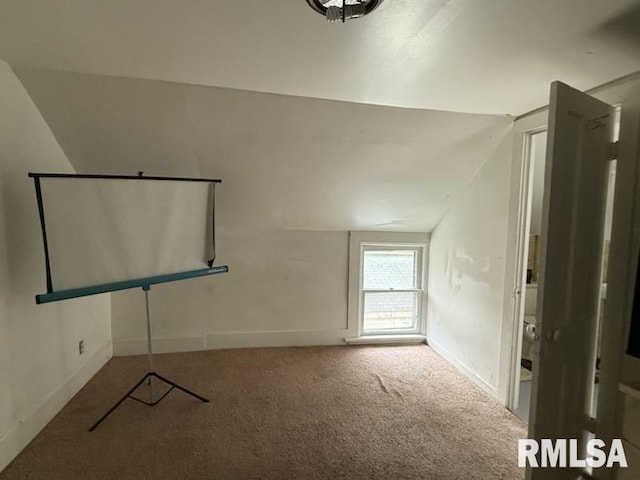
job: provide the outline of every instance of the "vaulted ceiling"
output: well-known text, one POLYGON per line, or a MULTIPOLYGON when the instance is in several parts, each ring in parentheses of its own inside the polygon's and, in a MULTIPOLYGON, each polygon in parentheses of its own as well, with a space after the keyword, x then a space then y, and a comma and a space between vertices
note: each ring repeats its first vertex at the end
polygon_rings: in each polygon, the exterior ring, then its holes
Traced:
POLYGON ((16 71, 78 173, 135 173, 140 170, 152 175, 202 176, 224 179, 217 193, 220 225, 236 227, 335 230, 365 229, 415 231, 431 231, 487 160, 503 145, 512 121, 508 117, 395 108, 173 83, 21 68, 16 71))
POLYGON ((546 104, 549 82, 558 79, 585 90, 640 69, 640 18, 638 0, 386 0, 372 15, 345 23, 329 23, 310 9, 304 0, 191 0, 169 1, 145 0, 3 0, 0 4, 0 57, 14 66, 26 66, 116 76, 130 77, 373 104, 477 113, 520 114, 546 104))
POLYGON ((0 5, 0 57, 13 66, 78 172, 134 173, 140 170, 157 175, 198 175, 224 178, 220 199, 222 224, 300 229, 381 229, 431 231, 490 157, 512 155, 507 137, 512 117, 547 104, 550 81, 561 80, 583 90, 640 70, 640 3, 636 0, 386 0, 372 15, 345 23, 330 23, 310 9, 305 0, 179 0, 1 0, 0 5))

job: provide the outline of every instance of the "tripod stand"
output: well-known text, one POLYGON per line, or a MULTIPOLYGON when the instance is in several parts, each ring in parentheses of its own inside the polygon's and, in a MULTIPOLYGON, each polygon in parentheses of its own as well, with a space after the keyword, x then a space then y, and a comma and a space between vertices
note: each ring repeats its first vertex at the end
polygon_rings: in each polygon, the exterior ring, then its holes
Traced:
POLYGON ((93 431, 112 413, 128 398, 152 407, 161 402, 172 390, 177 389, 207 404, 209 400, 198 394, 162 376, 153 370, 153 356, 152 343, 151 324, 149 302, 149 295, 150 285, 144 285, 142 288, 145 294, 145 305, 147 326, 148 370, 146 374, 124 395, 107 411, 89 428, 89 432, 93 431), (155 378, 170 387, 156 399, 154 399, 152 378, 155 378), (133 395, 135 391, 146 382, 149 387, 149 400, 144 400, 133 395))

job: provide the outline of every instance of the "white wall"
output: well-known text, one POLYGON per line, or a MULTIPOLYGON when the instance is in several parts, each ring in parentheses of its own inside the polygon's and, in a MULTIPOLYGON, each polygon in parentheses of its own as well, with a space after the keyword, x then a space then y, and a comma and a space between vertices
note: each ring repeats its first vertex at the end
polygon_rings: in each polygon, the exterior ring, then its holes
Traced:
MULTIPOLYGON (((337 343, 358 333, 347 329, 348 230, 429 232, 492 154, 510 118, 374 106, 198 86, 21 68, 20 76, 76 169, 84 173, 133 173, 142 169, 148 174, 219 177, 224 181, 217 189, 218 262, 229 264, 230 273, 151 288, 151 304, 157 348, 165 351, 238 346, 293 345, 337 343)), ((112 294, 114 350, 118 353, 145 352, 143 296, 139 290, 112 294)))
MULTIPOLYGON (((178 351, 212 348, 322 344, 338 344, 347 334, 347 290, 348 234, 344 232, 332 232, 253 229, 222 229, 218 234, 218 263, 228 264, 231 270, 225 274, 152 287, 150 293, 155 345, 157 351, 178 351)), ((117 355, 146 351, 143 291, 132 290, 112 294, 113 329, 114 349, 117 355)))
POLYGON ((533 163, 533 175, 531 187, 531 207, 530 230, 530 235, 540 235, 542 226, 542 212, 544 188, 544 178, 546 154, 546 144, 547 136, 545 131, 531 136, 531 159, 533 163))
POLYGON ((512 151, 512 135, 510 125, 502 133, 500 142, 482 169, 432 233, 430 247, 430 258, 427 325, 427 341, 436 350, 465 372, 480 385, 495 396, 499 387, 499 374, 500 340, 503 321, 502 307, 504 299, 505 271, 505 257, 507 233, 512 151))
POLYGON ((223 178, 217 198, 219 224, 239 228, 315 230, 364 230, 431 231, 487 159, 503 126, 512 122, 509 117, 394 108, 126 78, 118 78, 22 68, 17 73, 37 105, 77 172, 134 174, 141 169, 148 174, 223 178))
POLYGON ((110 327, 110 298, 106 296, 68 301, 57 304, 35 305, 34 295, 45 291, 45 281, 43 249, 33 183, 26 175, 30 171, 73 172, 72 168, 34 104, 8 65, 0 60, 0 386, 0 471, 26 445, 106 361, 111 356, 110 327), (78 342, 84 338, 86 351, 81 357, 78 352, 78 342))

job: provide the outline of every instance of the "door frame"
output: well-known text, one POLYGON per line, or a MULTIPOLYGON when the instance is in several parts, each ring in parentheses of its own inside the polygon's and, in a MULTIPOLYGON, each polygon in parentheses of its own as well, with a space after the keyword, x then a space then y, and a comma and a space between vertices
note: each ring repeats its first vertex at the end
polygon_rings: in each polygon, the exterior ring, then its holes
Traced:
MULTIPOLYGON (((521 338, 521 320, 518 314, 519 299, 514 298, 518 279, 519 253, 522 249, 522 202, 526 197, 523 191, 523 175, 528 163, 525 155, 526 137, 547 129, 548 107, 546 106, 515 118, 513 126, 513 149, 507 247, 505 258, 505 280, 503 310, 503 322, 501 343, 498 399, 509 409, 513 410, 519 384, 515 367, 518 361, 519 349, 513 347, 521 338)), ((630 265, 626 261, 633 250, 640 250, 640 207, 635 207, 632 211, 614 212, 613 236, 618 235, 620 245, 611 245, 609 267, 614 269, 616 265, 624 265, 632 271, 636 264, 630 265), (623 224, 633 218, 633 225, 623 224)), ((640 88, 640 72, 589 90, 586 93, 615 106, 622 105, 626 108, 630 94, 640 88)), ((629 134, 620 145, 619 152, 640 160, 640 107, 636 106, 635 114, 623 108, 622 124, 633 122, 629 134)), ((609 285, 608 297, 617 296, 617 301, 611 302, 605 312, 605 317, 628 316, 631 300, 629 274, 625 274, 616 289, 609 285)), ((596 415, 599 419, 598 434, 605 438, 619 434, 620 419, 615 412, 618 401, 613 398, 604 398, 596 415)), ((602 348, 620 351, 628 324, 608 331, 607 338, 602 337, 602 348)), ((607 382, 617 382, 617 377, 621 374, 623 358, 614 354, 611 360, 601 365, 601 373, 607 382)), ((637 202, 640 198, 640 163, 631 178, 626 179, 634 183, 634 187, 626 186, 627 196, 632 188, 637 202)), ((622 188, 618 174, 616 185, 616 203, 622 188)), ((607 471, 603 478, 610 478, 611 471, 607 471)), ((603 349, 602 356, 609 355, 603 349)))
MULTIPOLYGON (((614 197, 614 208, 609 259, 609 271, 617 272, 607 279, 607 301, 605 305, 601 343, 601 383, 596 416, 596 435, 608 443, 613 438, 622 437, 622 419, 624 408, 624 399, 619 390, 619 381, 624 380, 639 381, 640 361, 625 354, 633 305, 638 255, 640 248, 640 166, 640 75, 636 75, 635 97, 630 97, 630 101, 624 103, 620 116, 620 129, 618 143, 616 178, 614 197), (634 363, 633 374, 625 371, 625 363, 630 367, 634 363)), ((597 470, 598 479, 606 480, 617 478, 616 470, 608 469, 597 470)))
POLYGON ((516 410, 518 402, 520 373, 519 367, 522 348, 522 335, 524 311, 523 297, 521 293, 526 283, 526 269, 524 265, 529 240, 527 234, 531 205, 532 162, 530 156, 532 136, 547 130, 547 108, 516 118, 513 125, 513 155, 509 215, 509 226, 507 234, 507 250, 505 258, 505 286, 503 308, 503 324, 502 328, 498 398, 510 411, 516 410))
MULTIPOLYGON (((521 229, 522 189, 522 179, 523 171, 526 167, 524 153, 527 134, 547 129, 548 115, 548 105, 516 117, 513 124, 513 145, 509 216, 507 238, 507 250, 505 256, 505 283, 503 297, 503 318, 501 334, 499 375, 497 399, 509 409, 513 409, 513 393, 518 385, 514 380, 515 360, 513 349, 514 341, 518 341, 518 332, 521 323, 516 315, 516 302, 514 296, 517 284, 518 250, 522 248, 520 244, 521 229)), ((638 72, 586 91, 589 95, 615 106, 624 105, 640 80, 640 72, 638 72)), ((638 244, 640 244, 640 218, 638 224, 638 244)), ((631 146, 621 146, 621 150, 635 148, 631 146)), ((638 169, 638 183, 640 192, 640 169, 638 169)))
POLYGON ((515 262, 513 278, 513 288, 511 296, 513 306, 511 311, 513 326, 511 334, 511 358, 506 407, 513 411, 517 408, 519 400, 520 368, 523 342, 523 326, 525 299, 523 293, 526 288, 526 265, 528 257, 530 224, 532 205, 533 190, 532 185, 534 173, 534 163, 532 157, 532 140, 533 136, 547 131, 547 125, 515 132, 515 148, 520 151, 521 161, 521 166, 519 174, 519 196, 517 204, 517 225, 515 247, 515 262))

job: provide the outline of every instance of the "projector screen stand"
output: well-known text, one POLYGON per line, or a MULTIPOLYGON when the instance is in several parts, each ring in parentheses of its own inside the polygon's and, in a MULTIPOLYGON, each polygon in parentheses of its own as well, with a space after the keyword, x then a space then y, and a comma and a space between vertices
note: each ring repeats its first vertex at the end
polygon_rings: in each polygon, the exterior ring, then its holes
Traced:
POLYGON ((150 285, 146 285, 142 287, 145 294, 145 302, 147 326, 148 363, 149 367, 148 372, 124 395, 106 412, 89 428, 89 432, 93 431, 128 398, 135 400, 148 406, 154 406, 160 403, 173 389, 177 389, 203 402, 208 403, 208 399, 162 376, 153 370, 153 358, 149 296, 150 285), (154 399, 153 390, 153 378, 154 378, 170 387, 156 399, 154 399), (145 382, 148 386, 149 394, 149 400, 144 400, 133 395, 145 382))

